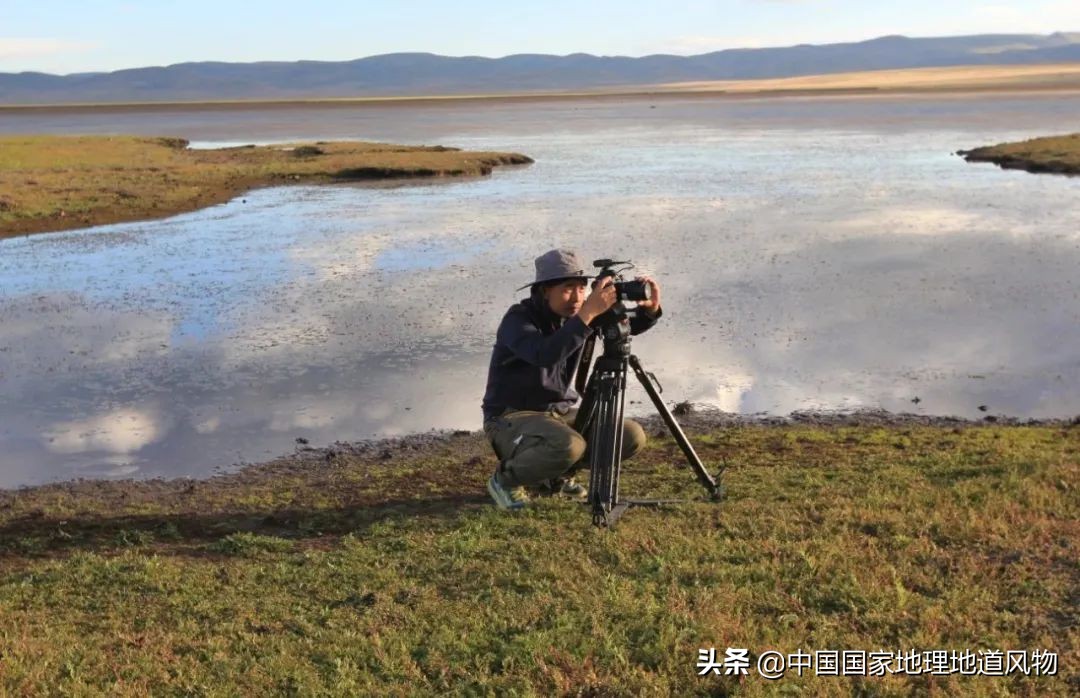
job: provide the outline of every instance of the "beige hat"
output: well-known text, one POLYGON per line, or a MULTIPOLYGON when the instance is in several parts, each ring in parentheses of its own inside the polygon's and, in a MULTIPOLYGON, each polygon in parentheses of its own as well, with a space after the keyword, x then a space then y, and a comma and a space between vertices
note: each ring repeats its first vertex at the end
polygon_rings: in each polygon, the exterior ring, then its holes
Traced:
POLYGON ((558 249, 553 249, 536 258, 535 263, 536 275, 534 280, 515 290, 521 290, 529 286, 550 281, 575 278, 581 278, 585 279, 592 278, 592 274, 587 273, 586 269, 573 251, 558 249))

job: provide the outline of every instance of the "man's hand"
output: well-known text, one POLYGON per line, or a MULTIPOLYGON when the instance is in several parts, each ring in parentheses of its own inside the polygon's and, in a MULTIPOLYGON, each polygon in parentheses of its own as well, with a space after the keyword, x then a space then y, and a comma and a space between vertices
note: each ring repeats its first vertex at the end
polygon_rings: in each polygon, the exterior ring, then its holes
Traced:
POLYGON ((650 315, 654 315, 660 310, 660 289, 658 283, 650 277, 646 276, 636 277, 636 280, 646 282, 650 288, 650 300, 637 302, 637 307, 646 310, 650 315))
POLYGON ((578 313, 579 317, 588 325, 598 316, 610 309, 616 303, 616 293, 613 285, 613 277, 607 276, 593 290, 583 304, 578 313))

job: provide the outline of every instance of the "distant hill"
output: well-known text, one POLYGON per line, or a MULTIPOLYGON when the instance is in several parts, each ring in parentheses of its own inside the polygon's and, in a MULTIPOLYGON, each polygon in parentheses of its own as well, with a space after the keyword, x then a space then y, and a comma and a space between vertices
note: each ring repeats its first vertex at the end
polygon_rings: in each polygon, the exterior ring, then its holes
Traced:
POLYGON ((627 87, 672 82, 774 78, 873 70, 968 65, 1008 65, 1080 62, 1080 33, 1057 33, 1049 35, 982 35, 934 38, 882 37, 862 42, 755 49, 734 49, 692 56, 654 55, 635 58, 599 56, 580 53, 564 56, 521 54, 497 58, 440 56, 426 53, 395 53, 342 62, 311 61, 240 63, 204 62, 60 76, 34 72, 0 73, 0 104, 55 104, 89 102, 133 102, 393 96, 547 92, 627 87))

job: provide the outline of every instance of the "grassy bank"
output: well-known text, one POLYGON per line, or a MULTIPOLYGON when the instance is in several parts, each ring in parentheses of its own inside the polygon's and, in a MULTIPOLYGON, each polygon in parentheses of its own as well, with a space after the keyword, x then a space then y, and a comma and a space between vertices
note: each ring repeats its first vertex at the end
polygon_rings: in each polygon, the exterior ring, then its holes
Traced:
POLYGON ((1080 174, 1080 133, 1068 135, 1038 138, 1025 141, 982 147, 957 153, 970 162, 990 162, 1006 169, 1019 169, 1035 173, 1080 174))
MULTIPOLYGON (((0 691, 13 694, 386 695, 453 693, 540 695, 767 695, 805 692, 814 695, 1075 695, 1080 688, 1080 431, 1077 426, 787 426, 716 428, 692 437, 706 463, 725 463, 726 502, 696 501, 662 510, 631 510, 612 531, 594 530, 582 505, 546 498, 525 512, 501 513, 488 502, 483 483, 495 462, 477 433, 416 442, 311 450, 262 466, 205 481, 69 483, 0 494, 0 691), (698 649, 708 647, 765 650, 1051 650, 1058 653, 1058 676, 893 675, 881 678, 789 676, 776 680, 697 675, 698 649)), ((624 472, 623 494, 700 498, 701 492, 672 439, 656 435, 624 472)))
POLYGON ((252 146, 207 150, 190 150, 183 139, 118 136, 31 136, 0 138, 0 237, 167 216, 221 203, 255 187, 295 183, 321 183, 407 177, 474 176, 489 174, 495 165, 531 163, 528 157, 515 153, 465 152, 453 148, 354 142, 326 142, 280 146, 252 146))

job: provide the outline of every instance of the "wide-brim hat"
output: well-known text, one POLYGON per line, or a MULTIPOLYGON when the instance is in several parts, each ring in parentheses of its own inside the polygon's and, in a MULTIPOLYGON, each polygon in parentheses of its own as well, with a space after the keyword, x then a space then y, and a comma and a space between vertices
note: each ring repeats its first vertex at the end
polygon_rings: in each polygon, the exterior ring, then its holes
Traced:
POLYGON ((535 258, 535 268, 536 272, 534 280, 517 289, 519 291, 536 284, 552 281, 577 278, 588 279, 594 275, 588 273, 585 266, 572 251, 560 249, 553 249, 535 258))

